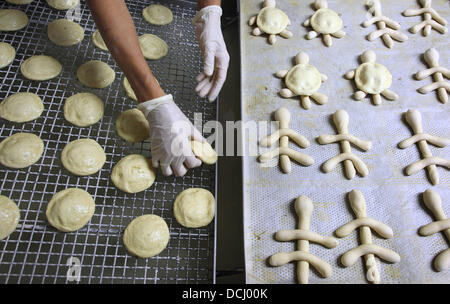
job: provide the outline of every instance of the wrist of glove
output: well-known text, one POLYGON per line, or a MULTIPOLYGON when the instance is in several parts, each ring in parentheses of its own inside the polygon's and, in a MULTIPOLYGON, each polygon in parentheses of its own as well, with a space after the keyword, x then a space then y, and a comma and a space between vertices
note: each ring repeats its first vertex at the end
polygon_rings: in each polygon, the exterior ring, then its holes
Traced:
POLYGON ((230 58, 226 48, 221 29, 221 23, 220 18, 222 14, 222 10, 220 6, 212 5, 204 8, 197 13, 193 20, 199 45, 203 56, 203 71, 196 79, 198 83, 195 89, 199 96, 203 98, 207 96, 210 101, 216 99, 223 85, 226 78, 230 58))
POLYGON ((150 128, 150 138, 151 142, 152 164, 155 168, 160 167, 163 174, 167 176, 174 174, 177 176, 182 176, 186 174, 187 170, 201 165, 201 161, 195 157, 191 149, 190 139, 202 142, 205 140, 198 130, 197 130, 174 102, 171 94, 142 103, 138 107, 143 113, 149 122, 150 128))

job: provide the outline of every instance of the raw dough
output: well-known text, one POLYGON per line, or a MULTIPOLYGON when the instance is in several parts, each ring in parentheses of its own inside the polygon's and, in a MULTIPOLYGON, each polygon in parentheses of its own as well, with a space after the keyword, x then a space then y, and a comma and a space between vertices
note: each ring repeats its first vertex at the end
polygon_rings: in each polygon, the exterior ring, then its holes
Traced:
POLYGON ((280 95, 285 98, 290 98, 296 96, 301 96, 301 103, 303 108, 308 109, 311 107, 311 102, 310 98, 314 99, 317 103, 321 105, 327 102, 328 98, 323 94, 317 92, 321 85, 321 83, 327 79, 325 75, 320 73, 315 67, 309 64, 309 57, 306 53, 302 52, 296 55, 295 59, 296 65, 288 71, 284 70, 278 71, 275 75, 279 78, 284 78, 287 88, 285 88, 280 91, 280 95))
POLYGON ((190 188, 181 192, 176 198, 174 204, 174 215, 178 223, 185 227, 192 228, 197 228, 206 226, 213 220, 215 213, 215 199, 211 192, 205 189, 199 188, 190 188))
POLYGON ((408 123, 413 131, 414 136, 402 141, 397 145, 401 149, 406 148, 416 143, 422 158, 422 159, 409 165, 404 169, 407 176, 414 174, 423 169, 427 168, 429 178, 432 184, 435 185, 439 183, 439 174, 436 166, 438 165, 446 167, 450 170, 450 160, 438 157, 433 157, 433 156, 428 145, 430 143, 438 147, 444 147, 450 144, 450 139, 430 135, 430 134, 423 133, 422 122, 422 118, 420 112, 416 110, 408 110, 405 115, 407 123, 408 123))
POLYGON ((154 4, 146 7, 143 11, 143 16, 145 20, 151 24, 158 25, 165 25, 171 23, 173 19, 173 15, 171 10, 163 5, 154 4))
POLYGON ((191 140, 190 145, 191 143, 191 148, 195 156, 199 158, 202 162, 206 164, 211 165, 216 163, 218 159, 218 156, 216 152, 208 142, 203 142, 203 143, 196 141, 191 140))
POLYGON ((135 218, 127 227, 124 232, 123 241, 126 249, 132 255, 144 258, 148 258, 157 255, 165 249, 170 238, 170 234, 168 226, 164 219, 156 215, 148 214, 135 218))
POLYGON ((114 81, 115 77, 115 73, 113 69, 107 64, 101 61, 96 60, 92 60, 85 63, 78 68, 77 72, 77 76, 80 82, 85 85, 92 88, 104 88, 110 85, 114 81))
POLYGON ((79 0, 46 0, 49 6, 50 6, 53 8, 60 10, 67 10, 72 8, 78 5, 79 4, 79 0))
POLYGON ((150 134, 150 129, 149 124, 143 113, 138 109, 131 109, 125 111, 121 113, 116 122, 116 128, 118 135, 126 141, 131 142, 141 142, 149 138, 150 134))
POLYGON ((310 26, 313 30, 309 32, 306 36, 307 39, 312 39, 317 37, 321 34, 324 44, 328 47, 332 45, 332 36, 336 38, 341 38, 345 36, 345 32, 341 30, 343 24, 342 20, 337 13, 332 10, 328 9, 328 5, 326 0, 315 0, 314 5, 316 11, 311 18, 307 19, 303 24, 306 28, 310 26))
POLYGON ((91 139, 78 139, 67 144, 63 150, 61 156, 61 161, 63 165, 67 170, 76 175, 83 176, 90 175, 95 173, 99 171, 103 166, 106 160, 106 156, 104 151, 102 147, 95 141, 91 139))
POLYGON ((112 169, 111 178, 115 186, 124 192, 135 193, 142 191, 148 188, 154 183, 156 176, 155 171, 151 163, 151 160, 139 154, 131 154, 121 159, 112 169))
POLYGON ((43 153, 44 149, 44 144, 42 140, 37 136, 33 134, 29 133, 17 133, 10 136, 3 140, 0 144, 0 163, 5 166, 11 168, 24 168, 30 166, 38 161, 41 157, 43 153))
POLYGON ((310 143, 306 138, 289 128, 290 118, 290 113, 285 107, 280 107, 275 113, 275 118, 279 123, 279 130, 265 138, 261 139, 259 143, 261 146, 268 147, 272 146, 276 141, 280 140, 280 147, 264 153, 259 156, 259 160, 262 164, 279 155, 282 171, 285 173, 291 173, 291 165, 290 158, 294 159, 297 162, 304 166, 309 166, 314 164, 314 159, 308 155, 296 151, 288 147, 289 143, 289 139, 291 139, 299 146, 303 148, 308 147, 310 143))
POLYGON ((125 77, 124 76, 123 85, 125 90, 128 97, 136 101, 137 101, 137 98, 134 91, 131 86, 127 78, 125 77))
POLYGON ((25 27, 28 23, 28 19, 27 15, 23 12, 19 10, 13 9, 0 9, 0 31, 14 31, 19 30, 25 27))
POLYGON ((348 130, 349 118, 348 113, 344 110, 337 110, 333 116, 333 121, 336 127, 338 135, 320 135, 317 139, 318 143, 322 145, 340 142, 342 153, 326 161, 322 166, 323 171, 327 173, 334 169, 337 164, 343 162, 346 176, 348 179, 352 179, 355 175, 357 170, 362 177, 365 177, 369 172, 368 168, 362 160, 351 152, 351 143, 364 151, 370 150, 371 146, 371 142, 362 140, 352 135, 348 134, 348 130))
POLYGON ((67 19, 59 19, 54 21, 49 24, 47 30, 48 38, 55 44, 61 46, 69 46, 74 45, 79 43, 83 40, 84 36, 84 29, 78 24, 74 22, 67 19))
POLYGON ((165 41, 155 35, 151 34, 144 34, 139 37, 139 43, 143 54, 145 58, 153 60, 159 59, 165 56, 168 52, 168 47, 165 41))
POLYGON ((15 58, 16 54, 16 52, 14 48, 9 44, 4 42, 0 42, 0 69, 5 67, 12 63, 15 58))
POLYGON ((76 188, 69 188, 55 194, 47 206, 46 215, 48 221, 50 225, 63 232, 70 232, 75 231, 85 226, 91 219, 95 211, 95 203, 91 195, 84 190, 76 188))
POLYGON ((64 115, 66 120, 75 125, 80 127, 84 127, 92 125, 98 122, 103 116, 104 110, 104 106, 103 102, 100 98, 95 95, 91 93, 78 93, 68 98, 65 103, 64 108, 64 115))
POLYGON ((92 36, 92 40, 95 46, 105 51, 109 51, 99 31, 100 30, 96 30, 93 34, 92 36))
POLYGON ((0 104, 0 117, 6 119, 10 121, 19 123, 31 121, 38 118, 42 113, 44 109, 44 106, 40 97, 34 93, 20 92, 9 96, 0 104))
POLYGON ((420 0, 419 2, 422 8, 418 9, 413 8, 405 10, 402 14, 407 17, 423 15, 424 21, 410 28, 410 32, 414 34, 418 33, 423 27, 423 35, 428 36, 433 28, 434 29, 444 35, 447 31, 446 24, 447 26, 447 21, 442 17, 439 14, 436 10, 431 7, 432 0, 420 0))
POLYGON ((379 232, 379 236, 385 238, 389 238, 393 237, 392 229, 386 225, 371 218, 368 218, 366 212, 366 204, 365 199, 361 191, 357 190, 352 190, 348 195, 351 208, 356 216, 356 219, 349 223, 337 229, 335 233, 337 237, 344 237, 348 235, 353 231, 359 228, 359 237, 361 245, 355 248, 348 250, 341 258, 341 263, 346 267, 355 264, 360 257, 364 256, 366 268, 366 278, 371 283, 380 283, 380 274, 376 263, 375 256, 376 256, 391 263, 396 263, 400 262, 400 256, 395 252, 372 243, 372 229, 377 232, 379 232))
POLYGON ((276 41, 276 35, 279 35, 287 39, 293 36, 292 32, 291 32, 286 29, 289 24, 290 26, 290 21, 287 15, 281 10, 275 7, 276 5, 275 0, 264 0, 263 7, 260 11, 257 16, 254 16, 249 19, 249 25, 252 26, 256 23, 256 28, 252 32, 253 35, 258 36, 264 33, 269 34, 269 43, 273 45, 276 41))
POLYGON ((12 4, 21 5, 29 4, 35 0, 5 0, 8 2, 12 4))
POLYGON ((62 69, 62 65, 54 58, 49 56, 43 55, 35 55, 25 60, 22 64, 20 69, 23 76, 30 80, 43 81, 51 79, 57 76, 61 73, 62 69))
POLYGON ((297 251, 289 253, 283 252, 271 256, 268 263, 272 266, 280 266, 292 261, 297 261, 297 270, 298 282, 301 284, 307 284, 309 279, 309 263, 325 278, 331 276, 332 272, 331 266, 326 262, 309 253, 309 242, 317 243, 328 248, 333 248, 337 246, 338 242, 335 238, 331 237, 322 236, 314 232, 310 231, 310 220, 313 209, 313 202, 306 196, 302 195, 295 200, 295 210, 298 217, 298 230, 284 230, 278 231, 275 235, 275 239, 278 241, 288 241, 297 240, 297 251))
POLYGON ((20 211, 18 207, 12 200, 5 196, 0 195, 0 240, 2 240, 9 236, 13 232, 14 232, 17 226, 20 219, 20 211))

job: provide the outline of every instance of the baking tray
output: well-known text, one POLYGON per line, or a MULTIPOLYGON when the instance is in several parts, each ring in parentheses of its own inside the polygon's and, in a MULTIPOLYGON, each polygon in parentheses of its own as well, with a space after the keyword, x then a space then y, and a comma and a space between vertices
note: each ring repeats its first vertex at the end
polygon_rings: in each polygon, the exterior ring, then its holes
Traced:
MULTIPOLYGON (((348 206, 347 193, 355 188, 361 190, 366 198, 368 215, 392 226, 395 237, 386 241, 374 235, 374 243, 398 252, 403 260, 398 264, 388 264, 377 260, 382 283, 449 283, 449 272, 436 273, 431 265, 435 255, 450 246, 441 234, 421 238, 417 233, 419 227, 432 221, 430 214, 424 209, 420 194, 430 188, 440 193, 446 213, 450 215, 450 171, 439 167, 440 183, 436 187, 430 184, 424 170, 412 176, 405 176, 402 169, 420 157, 416 146, 401 150, 397 148, 398 142, 412 135, 401 114, 414 107, 422 113, 424 130, 428 133, 450 138, 450 106, 439 102, 434 92, 424 95, 417 93, 418 88, 431 82, 430 77, 420 82, 413 79, 414 74, 427 68, 421 55, 432 46, 439 51, 441 65, 449 68, 449 34, 442 35, 434 31, 428 37, 409 33, 408 29, 421 21, 421 17, 402 17, 401 12, 412 7, 418 7, 418 1, 381 1, 383 13, 401 24, 401 31, 410 38, 404 43, 395 42, 393 49, 388 49, 380 39, 370 42, 365 39, 366 35, 375 30, 375 26, 364 28, 360 25, 369 16, 364 1, 346 1, 328 0, 329 7, 342 15, 346 37, 339 39, 333 38, 333 46, 325 47, 320 38, 307 41, 304 37, 309 30, 301 24, 314 13, 311 1, 278 0, 276 5, 287 13, 292 23, 288 28, 294 35, 292 39, 277 38, 276 45, 269 45, 266 36, 256 37, 251 35, 252 27, 248 25, 248 19, 260 11, 262 0, 248 0, 240 2, 241 66, 241 105, 243 122, 256 121, 271 121, 273 112, 282 106, 288 108, 291 114, 290 127, 306 137, 312 143, 306 150, 291 144, 293 148, 315 158, 315 165, 305 167, 292 163, 292 174, 283 174, 278 167, 261 168, 256 156, 246 155, 243 159, 243 194, 246 279, 248 283, 296 283, 295 262, 279 267, 268 267, 267 258, 281 251, 290 252, 295 250, 296 242, 276 242, 272 236, 280 229, 296 229, 297 221, 292 202, 300 195, 307 195, 315 203, 311 221, 311 231, 330 236, 340 226, 354 219, 352 211, 348 206), (336 134, 331 116, 338 109, 345 109, 350 117, 349 132, 360 138, 372 141, 372 149, 365 153, 355 148, 351 149, 369 166, 370 174, 364 178, 357 176, 351 180, 346 179, 341 165, 327 175, 319 169, 323 162, 341 152, 338 144, 320 145, 315 141, 320 134, 336 134), (328 104, 320 106, 314 103, 308 111, 300 107, 298 98, 284 99, 277 94, 286 84, 274 76, 275 72, 293 67, 295 55, 301 50, 309 55, 311 64, 329 77, 318 90, 329 97, 328 104), (365 50, 374 50, 378 62, 386 66, 393 76, 392 90, 400 96, 397 101, 383 101, 382 105, 375 107, 370 100, 356 101, 352 98, 355 88, 352 82, 342 76, 359 65, 359 57, 365 50)), ((310 267, 310 283, 367 283, 362 258, 355 266, 343 268, 339 261, 341 254, 358 245, 358 233, 354 233, 340 240, 335 249, 327 249, 315 244, 310 245, 310 252, 328 262, 333 267, 333 275, 324 280, 310 267)), ((450 21, 449 1, 435 0, 432 5, 446 20, 450 21)), ((440 149, 430 146, 433 155, 450 158, 450 147, 440 149)), ((244 142, 253 143, 268 133, 260 133, 257 139, 244 133, 244 142)))
MULTIPOLYGON (((58 11, 50 8, 45 1, 35 1, 28 5, 18 6, 1 1, 0 8, 13 8, 23 10, 31 20, 25 29, 13 32, 1 32, 0 40, 11 44, 17 49, 17 56, 12 64, 0 70, 0 100, 16 92, 34 92, 43 99, 45 109, 41 117, 34 121, 22 124, 0 120, 0 140, 18 132, 31 132, 39 136, 45 143, 44 155, 36 164, 24 169, 16 170, 0 167, 0 193, 14 200, 20 208, 21 219, 15 232, 0 242, 0 283, 67 283, 68 261, 70 257, 77 257, 81 263, 81 283, 210 283, 215 281, 215 222, 201 229, 187 229, 178 224, 173 215, 172 206, 176 195, 186 188, 195 187, 205 188, 215 194, 216 179, 216 166, 204 166, 189 171, 184 178, 165 177, 158 173, 155 183, 148 190, 135 194, 127 194, 115 188, 110 179, 111 168, 123 157, 134 152, 150 156, 149 142, 134 144, 125 142, 115 132, 115 121, 122 111, 135 107, 135 102, 127 97, 122 85, 124 76, 109 53, 100 50, 93 45, 91 38, 95 25, 85 2, 81 1, 79 24, 85 28, 85 38, 80 44, 67 48, 54 46, 47 38, 46 25, 53 20, 65 17, 67 11, 58 11), (45 212, 47 204, 54 194, 69 187, 76 187, 89 191, 96 203, 95 214, 87 226, 75 232, 69 233, 58 232, 46 222, 45 212), (151 213, 165 218, 170 230, 170 240, 166 249, 156 257, 147 259, 135 258, 127 253, 122 242, 122 234, 127 225, 138 216, 151 213), (96 140, 105 150, 108 159, 99 173, 90 176, 82 177, 73 176, 62 167, 59 154, 67 143, 78 138, 90 138, 96 140), (83 128, 72 126, 63 118, 63 106, 65 99, 78 92, 91 92, 101 97, 105 104, 105 112, 101 121, 91 127, 83 128), (56 58, 63 64, 63 72, 51 81, 37 82, 27 80, 18 72, 24 59, 36 54, 47 54, 56 58), (95 59, 108 63, 116 71, 116 79, 107 89, 91 89, 83 86, 76 78, 76 70, 82 63, 95 59)), ((159 27, 148 24, 142 17, 142 10, 154 1, 127 1, 127 5, 135 23, 138 34, 151 33, 158 35, 168 43, 170 53, 159 61, 147 61, 155 75, 166 91, 174 95, 175 100, 185 114, 193 121, 194 113, 202 113, 204 121, 216 120, 216 103, 210 103, 197 97, 194 91, 195 77, 200 72, 201 58, 191 20, 196 12, 195 2, 187 1, 164 1, 174 14, 174 20, 171 24, 159 27)))

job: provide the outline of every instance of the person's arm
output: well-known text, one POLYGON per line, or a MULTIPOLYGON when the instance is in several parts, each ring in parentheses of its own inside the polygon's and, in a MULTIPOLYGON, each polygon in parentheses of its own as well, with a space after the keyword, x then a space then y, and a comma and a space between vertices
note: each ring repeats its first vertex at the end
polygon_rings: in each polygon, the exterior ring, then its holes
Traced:
MULTIPOLYGON (((135 27, 124 0, 110 0, 106 1, 92 0, 86 0, 95 22, 101 35, 113 57, 127 78, 136 95, 139 102, 143 102, 166 95, 157 82, 150 70, 139 45, 135 27)), ((206 1, 214 1, 212 0, 203 0, 206 1)))
POLYGON ((198 0, 198 10, 200 10, 205 7, 208 6, 212 5, 216 5, 220 6, 221 4, 221 0, 198 0))

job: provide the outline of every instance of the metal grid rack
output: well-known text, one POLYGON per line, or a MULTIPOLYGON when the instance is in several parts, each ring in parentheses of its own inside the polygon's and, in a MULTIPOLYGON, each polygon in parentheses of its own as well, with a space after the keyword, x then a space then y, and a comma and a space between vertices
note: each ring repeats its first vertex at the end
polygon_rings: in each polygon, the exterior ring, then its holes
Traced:
MULTIPOLYGON (((188 187, 201 187, 215 193, 215 166, 204 166, 189 171, 184 178, 166 177, 159 174, 153 186, 145 191, 135 194, 127 194, 115 188, 110 179, 111 168, 125 155, 139 153, 149 156, 150 150, 148 141, 136 144, 125 143, 115 132, 115 121, 122 111, 135 107, 134 101, 126 97, 122 84, 124 75, 116 65, 110 54, 95 47, 91 40, 95 25, 85 2, 81 1, 79 24, 85 28, 85 38, 80 44, 67 48, 54 46, 47 38, 46 25, 53 20, 65 17, 67 11, 58 11, 49 7, 44 0, 36 0, 28 5, 17 6, 2 1, 0 8, 13 8, 23 10, 31 20, 25 29, 13 32, 2 32, 0 41, 7 42, 16 48, 17 54, 13 63, 0 71, 0 100, 16 92, 34 92, 43 99, 45 109, 43 115, 35 121, 21 124, 0 120, 0 140, 18 132, 31 132, 39 136, 45 143, 44 156, 35 164, 25 169, 13 170, 0 166, 0 193, 14 200, 21 210, 21 219, 16 231, 0 243, 0 283, 67 283, 68 259, 72 256, 81 260, 81 283, 210 283, 214 281, 215 255, 215 223, 200 229, 187 229, 178 224, 173 216, 172 205, 177 194, 188 187), (89 224, 76 232, 68 233, 60 232, 47 224, 45 210, 48 202, 55 193, 69 187, 76 187, 89 191, 96 203, 96 212, 89 224), (151 213, 163 217, 169 226, 171 238, 166 249, 156 257, 148 259, 135 258, 127 253, 122 242, 123 231, 131 220, 138 216, 151 213), (85 177, 77 177, 66 171, 60 163, 60 154, 65 145, 72 140, 88 137, 94 139, 104 148, 107 158, 105 165, 97 174, 85 177), (65 99, 79 92, 91 92, 101 97, 105 104, 105 115, 99 123, 87 128, 75 127, 65 121, 62 110, 65 99), (63 65, 63 71, 57 78, 43 82, 28 81, 20 73, 20 65, 26 58, 38 54, 46 54, 57 58, 63 65), (116 78, 112 85, 105 89, 91 89, 83 86, 76 78, 76 70, 82 63, 93 59, 102 60, 110 65, 116 72, 116 78)), ((142 17, 142 10, 154 1, 132 1, 126 2, 139 34, 153 33, 165 40, 169 46, 169 54, 159 61, 148 61, 151 69, 166 91, 172 94, 184 113, 193 121, 194 113, 202 113, 204 121, 216 119, 216 103, 209 103, 198 98, 194 91, 195 77, 200 72, 201 55, 195 42, 195 35, 191 20, 195 13, 195 5, 188 1, 172 1, 164 2, 173 12, 174 20, 171 24, 159 27, 148 24, 142 17)))

